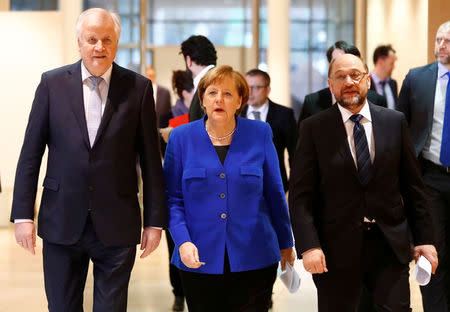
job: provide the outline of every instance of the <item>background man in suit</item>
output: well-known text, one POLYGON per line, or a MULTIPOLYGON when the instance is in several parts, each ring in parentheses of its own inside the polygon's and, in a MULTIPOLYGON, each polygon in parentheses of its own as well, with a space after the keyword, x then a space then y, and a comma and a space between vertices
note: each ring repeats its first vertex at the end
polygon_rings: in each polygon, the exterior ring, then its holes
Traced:
POLYGON ((34 254, 35 242, 34 207, 39 170, 44 149, 48 146, 48 162, 38 222, 39 235, 43 240, 43 258, 45 286, 50 311, 82 311, 83 294, 90 259, 93 263, 94 275, 94 311, 126 311, 128 283, 141 233, 141 215, 137 195, 136 159, 139 155, 143 179, 144 207, 144 229, 141 242, 142 258, 148 255, 158 246, 161 236, 161 228, 167 225, 167 214, 151 81, 114 63, 120 32, 120 24, 118 16, 102 9, 90 9, 80 14, 76 26, 81 61, 44 73, 36 92, 17 169, 11 218, 15 223, 15 231, 17 243, 34 254))
POLYGON ((246 73, 245 77, 249 86, 250 92, 248 103, 244 108, 241 114, 242 116, 250 119, 259 120, 269 123, 272 129, 273 135, 273 141, 276 148, 279 161, 280 171, 285 192, 288 190, 288 182, 284 159, 285 150, 287 150, 289 155, 289 164, 293 162, 297 138, 297 127, 294 115, 293 110, 273 102, 269 99, 270 90, 270 77, 266 72, 256 69, 252 69, 246 73))
POLYGON ((385 97, 387 102, 387 107, 392 109, 396 108, 398 100, 397 82, 393 79, 391 79, 392 72, 394 68, 397 58, 394 50, 391 45, 379 45, 375 50, 373 56, 374 68, 371 74, 371 85, 370 89, 376 92, 380 95, 385 97))
POLYGON ((423 178, 429 194, 436 238, 436 247, 438 251, 440 266, 428 285, 421 288, 424 309, 426 312, 433 311, 445 312, 450 311, 448 301, 450 297, 450 278, 449 273, 450 263, 449 250, 450 236, 449 232, 450 220, 450 96, 449 78, 450 62, 450 20, 439 27, 436 37, 435 46, 435 54, 437 62, 410 70, 403 83, 399 98, 399 108, 405 115, 410 127, 416 152, 422 165, 423 178))
MULTIPOLYGON (((329 88, 328 87, 316 92, 306 95, 303 104, 299 119, 299 124, 305 119, 332 106, 336 101, 329 88)), ((354 45, 350 45, 344 41, 338 41, 327 50, 327 58, 329 63, 336 57, 346 53, 361 57, 360 51, 354 45)), ((368 100, 374 104, 379 106, 386 107, 386 99, 370 89, 367 94, 368 100)))
POLYGON ((414 256, 424 255, 431 263, 434 271, 437 265, 437 256, 433 244, 432 223, 418 163, 403 114, 374 105, 366 100, 367 91, 370 85, 370 77, 361 58, 346 53, 332 61, 329 70, 329 86, 339 104, 304 121, 301 126, 298 148, 291 173, 290 198, 290 212, 298 256, 302 255, 304 268, 312 274, 317 288, 319 311, 356 311, 363 284, 373 293, 377 311, 410 311, 409 274, 409 262, 411 258, 411 242, 415 245, 414 256))
POLYGON ((183 42, 182 43, 180 52, 183 56, 185 60, 187 71, 191 72, 193 80, 195 92, 189 111, 189 118, 190 122, 197 120, 203 117, 204 113, 200 106, 200 101, 197 92, 197 86, 203 76, 212 68, 216 65, 217 59, 217 54, 214 46, 209 39, 204 36, 198 35, 193 35, 183 42))
MULTIPOLYGON (((155 104, 157 127, 161 129, 169 126, 169 119, 172 118, 171 98, 170 93, 168 89, 156 83, 156 74, 154 69, 151 65, 146 68, 146 77, 152 81, 153 92, 155 104)), ((161 154, 163 158, 164 156, 166 145, 165 140, 160 139, 161 154)))

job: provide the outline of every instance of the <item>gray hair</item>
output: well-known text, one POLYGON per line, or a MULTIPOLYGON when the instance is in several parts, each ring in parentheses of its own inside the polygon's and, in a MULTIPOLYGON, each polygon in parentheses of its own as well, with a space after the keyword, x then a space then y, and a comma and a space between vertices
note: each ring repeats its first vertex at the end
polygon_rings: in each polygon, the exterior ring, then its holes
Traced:
POLYGON ((82 27, 85 20, 88 15, 95 13, 101 13, 110 16, 113 21, 114 25, 114 29, 118 39, 119 39, 121 31, 120 19, 118 14, 105 10, 101 8, 92 8, 82 12, 79 16, 77 20, 75 30, 76 28, 76 35, 78 40, 82 39, 81 38, 82 27))
POLYGON ((438 32, 441 31, 446 32, 450 32, 450 20, 446 22, 445 22, 439 26, 438 31, 438 32))

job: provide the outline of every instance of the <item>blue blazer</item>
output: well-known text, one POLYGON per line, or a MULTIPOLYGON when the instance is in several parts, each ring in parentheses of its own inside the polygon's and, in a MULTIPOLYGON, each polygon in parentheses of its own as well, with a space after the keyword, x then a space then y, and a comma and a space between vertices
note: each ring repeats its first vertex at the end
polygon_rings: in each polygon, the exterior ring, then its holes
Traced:
POLYGON ((280 250, 294 246, 288 211, 279 168, 277 154, 273 144, 271 128, 267 123, 237 117, 236 130, 223 166, 205 129, 203 119, 175 128, 171 134, 165 155, 164 170, 166 180, 170 220, 169 226, 176 248, 172 258, 172 263, 183 270, 201 273, 223 274, 225 246, 228 253, 231 271, 235 272, 259 269, 274 264, 280 260, 280 250), (179 246, 188 240, 198 247, 200 260, 207 264, 197 269, 188 268, 182 263, 178 250, 179 246))

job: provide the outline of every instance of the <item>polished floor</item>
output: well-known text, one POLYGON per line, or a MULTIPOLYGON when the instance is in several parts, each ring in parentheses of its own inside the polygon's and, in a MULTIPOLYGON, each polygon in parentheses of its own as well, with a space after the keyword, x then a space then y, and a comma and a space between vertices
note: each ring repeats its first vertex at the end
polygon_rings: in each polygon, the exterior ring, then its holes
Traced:
MULTIPOLYGON (((46 311, 46 301, 44 293, 41 252, 42 248, 42 241, 38 239, 37 254, 33 256, 21 249, 15 244, 13 227, 0 228, 0 312, 30 311, 35 312, 46 311)), ((173 300, 168 275, 168 264, 166 243, 163 237, 160 247, 146 259, 137 258, 130 282, 128 312, 162 312, 169 311, 173 300)), ((310 275, 304 271, 301 262, 297 261, 296 268, 300 273, 302 279, 299 291, 294 294, 290 294, 278 279, 275 285, 273 299, 274 303, 273 312, 312 312, 317 311, 316 298, 316 291, 310 275)), ((420 293, 416 283, 411 280, 412 298, 413 312, 422 312, 420 293)), ((90 271, 85 292, 85 311, 92 311, 92 274, 90 271)))

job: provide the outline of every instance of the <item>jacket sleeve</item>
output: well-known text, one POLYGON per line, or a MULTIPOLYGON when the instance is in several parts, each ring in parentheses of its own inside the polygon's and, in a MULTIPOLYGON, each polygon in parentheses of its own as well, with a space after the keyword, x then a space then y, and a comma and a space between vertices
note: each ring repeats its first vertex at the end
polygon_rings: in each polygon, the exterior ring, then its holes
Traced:
POLYGON ((285 249, 293 246, 293 240, 288 210, 279 167, 278 157, 273 142, 270 126, 267 125, 264 145, 265 151, 265 158, 263 168, 263 179, 264 197, 269 208, 272 223, 276 232, 280 249, 285 249))
POLYGON ((315 209, 314 205, 315 199, 319 190, 319 173, 318 162, 313 140, 311 123, 305 121, 300 126, 299 140, 297 145, 297 149, 290 178, 289 199, 289 206, 292 225, 297 253, 299 257, 304 252, 312 248, 320 247, 320 243, 315 223, 315 209))
POLYGON ((34 219, 34 208, 40 168, 43 154, 47 145, 49 132, 49 93, 46 74, 44 73, 41 78, 40 83, 36 91, 34 100, 32 106, 18 163, 15 178, 13 202, 10 220, 12 223, 16 219, 34 219))
POLYGON ((167 210, 165 194, 165 187, 160 156, 159 137, 157 132, 155 107, 154 103, 152 85, 149 80, 145 88, 141 104, 141 112, 139 128, 139 135, 138 142, 143 184, 144 226, 167 227, 167 210))
POLYGON ((170 136, 166 151, 164 163, 164 172, 167 185, 166 191, 167 195, 169 212, 169 229, 176 246, 179 246, 185 242, 191 241, 185 218, 185 210, 183 193, 182 188, 183 167, 182 162, 182 152, 176 129, 174 130, 170 136))
POLYGON ((397 110, 403 112, 406 118, 406 122, 407 121, 409 125, 411 121, 410 108, 410 96, 411 92, 410 87, 410 73, 408 73, 405 78, 402 85, 398 101, 398 105, 397 110))

